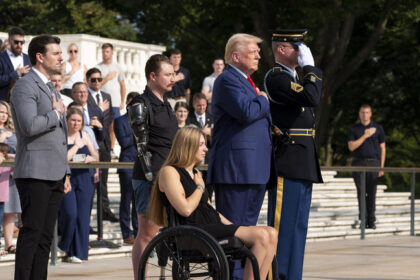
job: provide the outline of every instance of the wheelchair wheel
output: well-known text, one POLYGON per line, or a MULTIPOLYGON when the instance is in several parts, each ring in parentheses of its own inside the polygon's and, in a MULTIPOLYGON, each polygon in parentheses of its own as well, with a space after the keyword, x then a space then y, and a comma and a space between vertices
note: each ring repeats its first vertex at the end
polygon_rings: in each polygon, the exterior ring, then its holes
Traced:
POLYGON ((204 231, 198 228, 190 226, 178 226, 164 229, 161 233, 154 237, 145 250, 141 258, 139 268, 139 279, 166 279, 183 280, 195 278, 198 279, 209 279, 224 280, 229 279, 229 269, 227 260, 223 250, 214 238, 204 231))

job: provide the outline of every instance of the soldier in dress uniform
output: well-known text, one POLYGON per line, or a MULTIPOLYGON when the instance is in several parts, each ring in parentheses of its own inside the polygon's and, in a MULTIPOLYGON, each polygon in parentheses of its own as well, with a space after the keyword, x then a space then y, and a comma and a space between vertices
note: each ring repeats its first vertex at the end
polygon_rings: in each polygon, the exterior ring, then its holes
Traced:
MULTIPOLYGON (((307 32, 306 28, 297 30, 283 30, 275 31, 272 35, 272 48, 276 62, 273 69, 268 71, 264 80, 265 89, 270 99, 270 108, 274 127, 274 146, 275 160, 278 177, 278 186, 269 190, 268 223, 279 232, 277 252, 276 256, 279 270, 279 279, 301 279, 312 191, 312 184, 322 182, 321 174, 314 140, 315 132, 315 121, 314 108, 320 101, 322 82, 322 71, 314 66, 314 61, 310 49, 304 44, 304 36, 307 32), (295 69, 299 65, 303 71, 303 77, 300 81, 295 69)), ((270 279, 278 279, 275 275, 270 279)))

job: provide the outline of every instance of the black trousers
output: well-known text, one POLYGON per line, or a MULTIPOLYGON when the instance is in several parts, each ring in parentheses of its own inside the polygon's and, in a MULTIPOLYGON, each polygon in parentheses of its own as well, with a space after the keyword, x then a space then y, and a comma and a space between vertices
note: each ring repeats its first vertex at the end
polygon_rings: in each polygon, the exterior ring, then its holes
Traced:
MULTIPOLYGON (((110 204, 108 196, 107 184, 108 176, 108 169, 100 169, 100 181, 101 193, 102 207, 102 211, 103 213, 107 213, 111 212, 110 208, 110 204)), ((99 142, 98 144, 100 148, 99 151, 99 157, 100 161, 106 162, 110 162, 111 161, 111 157, 110 150, 108 150, 103 142, 99 142)))
POLYGON ((128 170, 128 172, 124 170, 119 172, 120 186, 120 194, 121 192, 119 213, 120 225, 123 239, 127 238, 131 236, 135 237, 137 235, 138 227, 137 213, 136 212, 134 191, 132 185, 132 170, 128 170), (130 229, 130 220, 132 225, 132 229, 130 229), (131 210, 129 209, 131 205, 131 210))
MULTIPOLYGON (((376 200, 377 184, 378 172, 366 172, 366 194, 365 198, 366 208, 366 223, 372 223, 376 221, 375 213, 376 209, 376 200)), ((362 180, 361 182, 362 172, 353 172, 353 177, 356 185, 357 191, 358 200, 359 208, 359 219, 361 219, 361 188, 362 180)), ((353 161, 353 166, 380 166, 380 161, 376 159, 357 159, 353 161)))
POLYGON ((33 179, 15 179, 19 194, 22 210, 22 218, 23 226, 19 233, 16 249, 15 266, 15 280, 32 280, 47 279, 47 272, 51 243, 53 236, 53 232, 64 191, 64 180, 52 181, 33 179))

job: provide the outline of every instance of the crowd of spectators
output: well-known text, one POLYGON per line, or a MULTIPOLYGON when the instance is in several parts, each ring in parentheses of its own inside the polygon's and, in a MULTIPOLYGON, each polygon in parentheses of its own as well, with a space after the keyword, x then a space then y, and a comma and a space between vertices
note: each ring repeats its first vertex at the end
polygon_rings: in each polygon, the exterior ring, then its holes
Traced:
MULTIPOLYGON (((78 162, 105 161, 117 160, 121 162, 134 162, 137 156, 136 142, 130 127, 127 114, 121 116, 121 109, 140 93, 131 92, 126 96, 125 77, 121 68, 113 59, 113 44, 105 43, 102 47, 102 62, 90 69, 79 60, 79 50, 77 45, 73 43, 67 47, 68 60, 62 62, 61 74, 51 75, 51 84, 59 92, 67 111, 68 139, 68 161, 78 162), (116 139, 122 149, 119 157, 113 153, 116 139)), ((121 195, 119 211, 119 217, 112 212, 107 192, 108 169, 95 170, 83 169, 72 169, 71 184, 73 190, 64 196, 59 213, 59 228, 60 239, 59 246, 67 255, 66 261, 73 263, 80 263, 88 258, 89 234, 95 232, 90 226, 92 204, 95 187, 101 187, 103 211, 103 219, 112 222, 119 222, 124 244, 133 244, 138 231, 138 226, 132 182, 132 170, 122 169, 118 170, 121 195)), ((204 79, 202 92, 191 94, 191 78, 189 70, 181 66, 182 56, 181 51, 176 49, 169 52, 168 58, 175 71, 173 90, 166 95, 170 100, 178 123, 177 129, 186 126, 198 127, 203 130, 209 149, 211 144, 212 117, 208 109, 208 103, 211 99, 214 80, 223 71, 224 65, 223 59, 218 58, 213 61, 214 73, 204 79)), ((14 26, 9 32, 9 39, 1 44, 0 67, 0 160, 13 160, 16 149, 16 139, 9 101, 15 82, 30 71, 32 66, 27 55, 22 52, 25 42, 23 29, 14 26), (2 146, 8 147, 7 153, 2 146)), ((0 255, 13 254, 17 248, 12 241, 21 226, 20 217, 21 210, 19 194, 13 179, 13 168, 0 168, 0 222, 3 226, 4 249, 0 251, 0 255)), ((207 163, 207 158, 202 161, 207 163)))

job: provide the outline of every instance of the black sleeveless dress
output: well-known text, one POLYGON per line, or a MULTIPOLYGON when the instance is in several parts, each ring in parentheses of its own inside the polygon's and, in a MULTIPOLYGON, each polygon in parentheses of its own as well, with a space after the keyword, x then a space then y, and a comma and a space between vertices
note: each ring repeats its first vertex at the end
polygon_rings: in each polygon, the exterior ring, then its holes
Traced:
MULTIPOLYGON (((205 190, 197 207, 193 213, 189 217, 185 217, 180 215, 175 211, 179 221, 181 225, 192 225, 200 228, 204 230, 217 239, 220 239, 228 237, 233 236, 239 226, 234 224, 228 225, 223 224, 218 213, 208 202, 209 199, 207 191, 205 190)), ((196 185, 195 183, 189 174, 184 168, 180 168, 173 166, 178 172, 187 198, 196 190, 196 185)), ((163 203, 167 208, 170 204, 164 192, 160 192, 163 203)))

